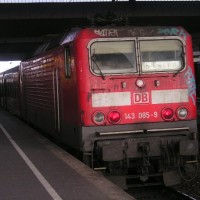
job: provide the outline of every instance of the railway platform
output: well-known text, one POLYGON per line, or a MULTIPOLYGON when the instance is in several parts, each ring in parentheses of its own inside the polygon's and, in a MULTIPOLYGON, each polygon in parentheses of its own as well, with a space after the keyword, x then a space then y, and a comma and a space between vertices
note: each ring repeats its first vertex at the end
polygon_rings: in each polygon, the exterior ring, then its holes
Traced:
POLYGON ((100 174, 94 171, 85 165, 65 151, 41 135, 23 122, 17 118, 2 110, 0 110, 0 178, 0 199, 5 200, 67 200, 134 200, 134 198, 105 178, 100 174))

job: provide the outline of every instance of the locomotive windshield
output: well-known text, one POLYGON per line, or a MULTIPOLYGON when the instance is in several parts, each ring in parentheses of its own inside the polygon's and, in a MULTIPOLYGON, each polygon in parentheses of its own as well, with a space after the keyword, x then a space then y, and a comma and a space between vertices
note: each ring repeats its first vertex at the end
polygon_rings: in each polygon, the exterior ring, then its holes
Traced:
POLYGON ((118 40, 112 41, 107 40, 105 41, 96 41, 92 43, 90 47, 91 69, 95 74, 100 75, 104 78, 104 74, 118 74, 137 73, 166 72, 177 72, 183 69, 185 63, 184 61, 183 44, 180 40, 176 39, 165 39, 147 40, 139 39, 138 41, 134 40, 130 41, 126 40, 122 41, 123 40, 117 41, 118 40), (139 55, 140 59, 136 60, 136 54, 139 55), (139 62, 137 66, 137 61, 139 62), (138 48, 135 47, 138 46, 138 48))
POLYGON ((92 69, 95 74, 99 74, 101 75, 105 73, 105 74, 112 73, 125 73, 136 72, 136 65, 135 46, 135 42, 133 41, 102 41, 100 42, 96 42, 91 45, 91 51, 92 69))
POLYGON ((178 40, 153 40, 151 41, 140 41, 141 61, 142 72, 159 72, 176 71, 180 71, 184 67, 183 46, 182 42, 178 40))

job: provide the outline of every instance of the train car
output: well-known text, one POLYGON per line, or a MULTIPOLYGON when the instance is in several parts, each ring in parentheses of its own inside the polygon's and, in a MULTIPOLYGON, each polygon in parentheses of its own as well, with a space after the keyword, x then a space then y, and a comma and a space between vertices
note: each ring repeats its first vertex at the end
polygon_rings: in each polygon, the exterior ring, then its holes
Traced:
POLYGON ((18 116, 21 116, 21 112, 20 114, 21 108, 21 100, 20 81, 20 77, 19 66, 17 66, 15 67, 10 69, 0 74, 0 86, 1 102, 1 106, 3 107, 10 112, 18 116))
POLYGON ((105 169, 106 173, 126 177, 137 177, 144 182, 153 176, 161 176, 166 185, 178 184, 186 171, 186 165, 197 166, 198 145, 196 115, 196 101, 195 80, 191 37, 186 30, 181 27, 128 27, 101 27, 78 29, 73 29, 67 32, 59 38, 41 47, 35 56, 22 62, 20 68, 22 92, 22 104, 21 113, 23 118, 29 122, 52 135, 69 146, 83 153, 84 161, 96 169, 105 169))

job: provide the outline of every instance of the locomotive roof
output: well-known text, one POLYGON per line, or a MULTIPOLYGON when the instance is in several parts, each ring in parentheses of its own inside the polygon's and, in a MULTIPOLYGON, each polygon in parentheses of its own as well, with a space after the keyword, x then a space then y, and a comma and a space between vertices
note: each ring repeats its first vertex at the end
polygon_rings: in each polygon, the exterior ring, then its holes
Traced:
POLYGON ((80 28, 76 28, 65 31, 64 33, 50 41, 38 47, 34 54, 35 55, 45 52, 54 47, 69 43, 73 41, 78 35, 80 32, 85 31, 92 32, 98 36, 96 37, 140 37, 161 36, 187 36, 189 35, 187 31, 183 28, 179 26, 178 27, 160 26, 144 26, 146 27, 130 26, 117 27, 113 26, 107 26, 103 27, 96 27, 80 28))
POLYGON ((82 29, 78 28, 73 28, 75 29, 68 30, 64 32, 64 33, 59 36, 58 36, 47 42, 39 46, 34 53, 33 56, 48 51, 48 50, 53 48, 54 47, 62 45, 62 42, 65 41, 65 43, 68 43, 74 40, 77 35, 80 31, 82 29))

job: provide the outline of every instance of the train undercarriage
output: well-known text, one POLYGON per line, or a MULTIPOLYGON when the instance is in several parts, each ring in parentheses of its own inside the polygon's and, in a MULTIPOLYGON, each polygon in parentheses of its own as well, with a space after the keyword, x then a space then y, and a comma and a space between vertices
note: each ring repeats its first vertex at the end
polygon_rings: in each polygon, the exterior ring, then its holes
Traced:
POLYGON ((148 185, 166 184, 164 185, 169 186, 178 184, 183 180, 190 181, 196 176, 198 169, 198 142, 196 133, 189 134, 187 128, 181 128, 176 130, 176 135, 171 128, 171 132, 168 130, 163 134, 156 132, 150 134, 152 135, 142 134, 137 134, 128 136, 124 138, 119 134, 116 139, 111 135, 102 135, 102 137, 95 138, 92 144, 93 145, 93 149, 92 153, 86 152, 84 157, 86 163, 96 170, 103 172, 105 176, 112 180, 123 188, 148 185))

